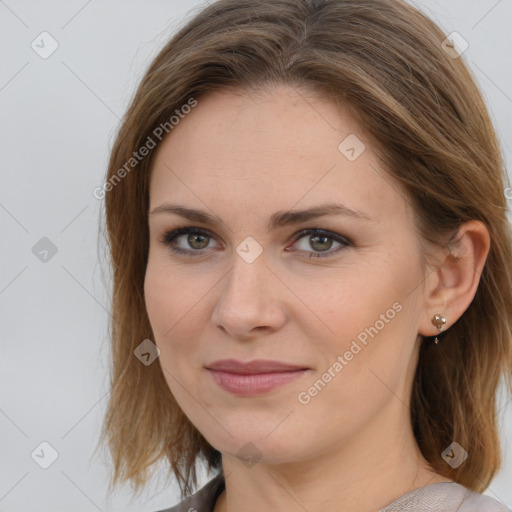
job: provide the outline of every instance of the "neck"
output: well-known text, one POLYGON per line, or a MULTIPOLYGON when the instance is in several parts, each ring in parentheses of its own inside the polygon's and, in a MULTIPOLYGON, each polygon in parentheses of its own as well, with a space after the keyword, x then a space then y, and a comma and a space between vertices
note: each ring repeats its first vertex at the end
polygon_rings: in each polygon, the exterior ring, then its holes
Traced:
POLYGON ((419 452, 408 418, 408 409, 400 402, 395 400, 395 407, 402 408, 401 414, 392 409, 350 437, 350 441, 342 440, 335 446, 331 446, 328 451, 310 457, 279 464, 268 464, 263 460, 248 468, 241 460, 224 453, 222 459, 226 488, 217 501, 214 512, 232 512, 240 510, 247 512, 258 512, 262 510, 271 510, 281 512, 323 512, 328 509, 349 512, 376 512, 401 496, 415 489, 434 483, 452 480, 434 472, 419 452))

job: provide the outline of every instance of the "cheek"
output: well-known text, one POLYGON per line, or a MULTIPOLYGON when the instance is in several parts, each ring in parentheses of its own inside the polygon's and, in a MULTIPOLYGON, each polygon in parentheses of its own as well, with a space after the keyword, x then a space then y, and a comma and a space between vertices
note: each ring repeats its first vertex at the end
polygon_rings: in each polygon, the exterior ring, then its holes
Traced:
POLYGON ((146 271, 144 286, 145 302, 148 315, 155 338, 155 342, 161 351, 161 361, 166 359, 165 353, 169 350, 171 343, 175 345, 172 349, 179 350, 179 343, 174 343, 174 340, 182 340, 183 326, 188 322, 187 311, 190 315, 192 297, 188 297, 193 293, 184 284, 183 279, 179 277, 179 272, 167 267, 164 262, 150 258, 146 271))
POLYGON ((198 344, 208 319, 205 312, 206 297, 204 295, 211 285, 204 278, 189 276, 183 266, 170 264, 164 256, 158 255, 149 259, 145 276, 144 289, 146 308, 155 339, 154 341, 160 350, 160 363, 173 393, 177 384, 169 377, 173 374, 182 384, 190 380, 191 368, 199 367, 204 363, 200 359, 201 355, 198 344))
POLYGON ((144 285, 144 291, 146 308, 154 336, 154 342, 160 350, 158 361, 162 369, 164 377, 171 392, 186 415, 190 417, 189 405, 184 389, 190 389, 190 384, 187 380, 188 370, 194 340, 193 325, 188 323, 191 313, 187 298, 187 289, 183 288, 179 273, 166 267, 166 263, 150 258, 147 266, 144 285))
POLYGON ((331 373, 324 376, 329 383, 325 387, 338 389, 338 400, 345 403, 354 403, 354 393, 365 392, 367 396, 373 396, 375 386, 386 389, 385 385, 379 382, 379 377, 392 388, 397 388, 404 377, 414 344, 416 334, 414 320, 418 312, 418 292, 412 293, 419 278, 414 262, 398 261, 396 254, 394 258, 383 258, 366 267, 339 270, 338 274, 328 279, 304 277, 295 282, 294 291, 310 309, 306 314, 296 312, 295 318, 299 319, 305 338, 314 341, 316 354, 322 354, 321 361, 317 359, 317 379, 331 368, 331 373))
POLYGON ((174 309, 174 301, 173 296, 169 291, 169 275, 162 273, 161 266, 156 263, 150 257, 146 271, 144 285, 144 290, 145 302, 148 315, 157 343, 161 342, 161 337, 165 330, 166 323, 168 330, 172 325, 169 315, 174 309))
POLYGON ((389 300, 390 294, 380 295, 380 289, 374 287, 369 295, 367 289, 360 288, 358 294, 354 293, 348 301, 343 293, 338 296, 339 311, 334 306, 325 311, 324 321, 336 332, 336 336, 325 336, 321 338, 323 356, 313 378, 303 384, 294 397, 295 410, 302 421, 314 429, 322 417, 326 419, 324 426, 326 437, 343 435, 348 439, 364 425, 369 423, 399 397, 405 404, 408 398, 405 388, 406 371, 412 345, 407 346, 407 337, 410 330, 407 319, 408 304, 389 300))
POLYGON ((164 255, 157 254, 149 257, 145 276, 144 287, 145 300, 149 318, 158 341, 163 342, 184 324, 189 323, 189 315, 194 312, 194 308, 201 296, 201 290, 204 294, 204 284, 199 280, 189 279, 181 266, 170 264, 164 255))
MULTIPOLYGON (((402 276, 398 276, 396 270, 392 273, 382 265, 372 264, 357 269, 353 266, 318 275, 304 275, 294 280, 293 293, 300 299, 297 303, 302 309, 302 313, 294 318, 301 321, 304 329, 308 330, 312 326, 316 331, 316 340, 325 340, 337 350, 342 349, 360 334, 363 341, 365 330, 378 322, 378 327, 382 327, 381 314, 392 323, 398 315, 392 305, 403 300, 403 290, 407 287, 402 276)), ((386 330, 389 330, 386 322, 386 330)))

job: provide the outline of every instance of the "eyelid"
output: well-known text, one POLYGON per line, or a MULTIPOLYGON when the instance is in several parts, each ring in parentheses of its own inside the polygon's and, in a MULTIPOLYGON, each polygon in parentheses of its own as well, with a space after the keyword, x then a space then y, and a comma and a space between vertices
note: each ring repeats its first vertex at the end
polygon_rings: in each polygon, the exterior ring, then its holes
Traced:
MULTIPOLYGON (((165 231, 161 237, 159 238, 159 242, 167 246, 172 246, 175 240, 181 236, 188 234, 201 234, 215 240, 216 238, 208 229, 192 226, 181 225, 165 231)), ((172 250, 177 253, 187 254, 196 253, 197 255, 202 254, 202 250, 184 249, 177 247, 171 247, 172 250)))
POLYGON ((312 236, 318 234, 322 234, 339 242, 344 243, 348 245, 353 245, 353 242, 347 237, 333 231, 325 229, 319 228, 305 228, 296 233, 292 237, 294 243, 301 238, 307 235, 312 236))
MULTIPOLYGON (((334 256, 345 249, 354 245, 351 239, 347 237, 330 230, 312 227, 313 228, 304 228, 295 233, 291 238, 293 244, 308 235, 311 236, 319 235, 324 236, 333 240, 342 246, 334 251, 307 251, 285 248, 290 252, 303 252, 308 253, 310 258, 314 256, 317 257, 325 257, 334 256)), ((159 240, 163 245, 171 246, 176 239, 186 234, 201 234, 215 240, 218 238, 208 229, 194 226, 180 225, 165 231, 159 240)), ((185 249, 177 247, 170 247, 174 252, 180 254, 199 256, 203 254, 208 249, 185 249)))
POLYGON ((303 251, 299 249, 291 248, 293 249, 285 248, 289 252, 303 252, 309 255, 309 259, 314 258, 324 258, 335 257, 337 256, 346 249, 354 246, 354 243, 348 238, 333 231, 319 228, 306 228, 293 235, 293 245, 303 238, 321 235, 334 241, 340 245, 337 249, 324 251, 303 251))

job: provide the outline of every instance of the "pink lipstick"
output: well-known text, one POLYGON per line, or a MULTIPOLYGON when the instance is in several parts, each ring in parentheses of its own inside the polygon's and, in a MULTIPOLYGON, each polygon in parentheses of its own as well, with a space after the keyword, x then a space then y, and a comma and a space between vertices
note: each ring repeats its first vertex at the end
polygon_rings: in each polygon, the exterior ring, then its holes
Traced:
POLYGON ((246 363, 230 359, 216 361, 206 366, 212 375, 215 382, 223 389, 234 394, 244 396, 250 396, 268 392, 296 380, 305 374, 309 369, 308 367, 276 361, 264 360, 254 360, 246 363))

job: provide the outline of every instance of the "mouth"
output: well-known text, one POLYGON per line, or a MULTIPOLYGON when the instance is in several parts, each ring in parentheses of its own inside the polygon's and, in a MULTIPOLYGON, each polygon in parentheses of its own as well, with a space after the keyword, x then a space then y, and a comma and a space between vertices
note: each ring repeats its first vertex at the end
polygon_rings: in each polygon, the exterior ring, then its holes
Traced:
POLYGON ((275 361, 263 360, 256 360, 248 362, 242 362, 231 359, 218 361, 205 366, 212 376, 215 383, 224 390, 236 395, 243 396, 250 396, 269 392, 281 387, 294 381, 305 375, 310 369, 308 367, 275 361))

